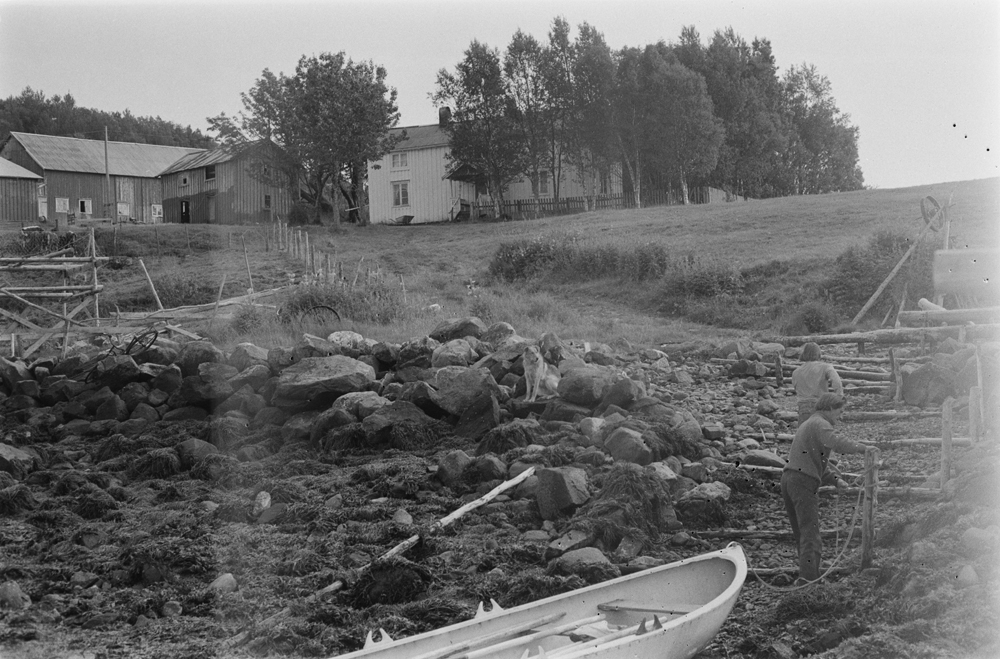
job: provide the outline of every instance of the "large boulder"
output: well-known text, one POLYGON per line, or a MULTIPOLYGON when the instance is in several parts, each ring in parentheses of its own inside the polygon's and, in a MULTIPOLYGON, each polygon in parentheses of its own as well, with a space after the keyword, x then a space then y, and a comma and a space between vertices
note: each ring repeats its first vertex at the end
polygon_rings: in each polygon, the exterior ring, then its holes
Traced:
POLYGON ((560 379, 557 391, 559 397, 571 403, 592 408, 601 402, 606 390, 611 386, 615 373, 610 369, 591 366, 586 366, 570 369, 560 379))
POLYGON ((10 361, 0 356, 0 380, 5 387, 10 391, 18 381, 34 379, 26 364, 18 360, 10 361))
POLYGON ((500 409, 496 397, 490 393, 484 393, 474 400, 461 416, 455 428, 455 434, 478 442, 485 435, 500 424, 500 409))
POLYGON ((570 515, 580 506, 587 502, 590 496, 586 471, 576 467, 559 467, 536 470, 535 474, 538 479, 538 485, 536 493, 540 516, 545 520, 555 520, 561 515, 570 515))
POLYGON ((731 489, 723 483, 716 481, 706 483, 702 483, 680 495, 675 504, 675 509, 680 520, 686 524, 723 524, 726 519, 724 505, 731 495, 731 489))
POLYGON ((386 405, 391 401, 374 392, 367 391, 361 392, 353 392, 345 394, 336 399, 330 409, 341 409, 349 413, 358 420, 363 420, 386 405))
POLYGON ((472 317, 456 318, 445 320, 438 324, 428 336, 441 344, 457 339, 468 337, 480 338, 488 330, 482 320, 474 316, 472 317))
POLYGON ((431 364, 432 368, 438 368, 455 365, 460 366, 467 366, 476 360, 476 354, 473 350, 469 342, 464 339, 454 339, 437 347, 432 353, 431 364))
POLYGON ((955 386, 956 374, 948 369, 933 363, 919 365, 908 363, 901 366, 902 384, 902 397, 906 404, 919 407, 938 406, 948 397, 955 395, 955 386))
POLYGON ((179 352, 176 363, 180 368, 184 376, 190 376, 197 375, 199 364, 213 362, 225 362, 225 354, 209 341, 193 341, 183 344, 179 352))
POLYGON ((422 368, 430 368, 433 352, 441 343, 431 338, 426 336, 422 337, 412 338, 403 344, 400 348, 397 357, 397 367, 414 366, 422 368))
POLYGON ((268 350, 257 346, 253 343, 245 342, 236 345, 228 359, 228 364, 236 368, 237 372, 241 372, 252 366, 257 365, 267 366, 268 362, 268 350))
POLYGON ((485 395, 491 395, 499 399, 501 395, 499 387, 488 370, 482 369, 454 366, 449 366, 439 370, 435 377, 435 382, 441 407, 453 415, 460 416, 476 401, 485 395))
POLYGON ((278 407, 306 407, 323 405, 340 395, 365 389, 375 378, 374 369, 369 365, 346 356, 334 355, 335 356, 305 358, 284 370, 281 374, 271 404, 278 407))
POLYGON ((22 479, 33 470, 34 464, 34 459, 32 455, 16 447, 6 444, 0 443, 0 471, 6 472, 10 474, 16 479, 22 479))
POLYGON ((403 401, 395 401, 382 407, 363 420, 362 424, 367 440, 374 445, 389 444, 392 438, 392 432, 395 427, 403 425, 409 428, 427 426, 436 422, 413 404, 403 401))
POLYGON ((642 465, 647 465, 651 463, 653 454, 651 449, 646 444, 640 432, 624 427, 620 427, 612 431, 604 441, 605 450, 617 461, 626 462, 642 465))

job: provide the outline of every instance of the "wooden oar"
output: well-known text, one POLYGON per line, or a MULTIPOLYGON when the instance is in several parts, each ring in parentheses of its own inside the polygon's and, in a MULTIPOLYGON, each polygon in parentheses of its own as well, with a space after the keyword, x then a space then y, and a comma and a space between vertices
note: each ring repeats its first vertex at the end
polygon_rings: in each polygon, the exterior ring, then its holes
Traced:
POLYGON ((620 611, 641 612, 672 615, 684 615, 690 613, 703 605, 699 604, 685 605, 679 604, 670 606, 645 605, 640 603, 623 600, 615 600, 610 602, 599 604, 597 606, 598 610, 604 612, 615 612, 620 611))
POLYGON ((449 658, 456 654, 486 647, 506 640, 513 636, 519 635, 538 627, 552 623, 566 616, 565 612, 547 615, 473 640, 463 642, 450 647, 436 649, 416 656, 410 659, 444 659, 449 658))
MULTIPOLYGON (((647 633, 646 618, 644 617, 640 623, 636 625, 593 640, 560 648, 552 652, 545 654, 546 659, 567 658, 572 656, 582 651, 589 650, 614 641, 631 636, 647 633)), ((659 629, 663 626, 659 623, 658 617, 654 616, 653 630, 659 629)))
POLYGON ((450 659, 478 659, 493 653, 519 646, 529 644, 545 638, 570 632, 579 628, 606 619, 602 614, 597 615, 567 623, 548 630, 543 630, 533 634, 486 647, 450 659))

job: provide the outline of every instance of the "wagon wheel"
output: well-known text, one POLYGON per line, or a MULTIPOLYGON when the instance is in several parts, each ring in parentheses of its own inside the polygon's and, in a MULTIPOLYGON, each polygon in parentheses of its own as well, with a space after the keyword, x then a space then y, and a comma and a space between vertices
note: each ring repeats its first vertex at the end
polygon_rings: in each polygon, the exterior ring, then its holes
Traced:
POLYGON ((336 309, 327 305, 316 305, 303 310, 298 317, 299 322, 303 322, 307 321, 311 322, 326 323, 332 322, 335 318, 338 323, 342 320, 336 309))
POLYGON ((125 354, 131 355, 136 354, 141 354, 150 348, 157 341, 159 330, 150 330, 138 335, 129 342, 125 349, 125 354))
POLYGON ((927 196, 921 199, 921 212, 925 223, 929 225, 931 229, 936 232, 941 228, 943 218, 940 204, 931 196, 927 196))

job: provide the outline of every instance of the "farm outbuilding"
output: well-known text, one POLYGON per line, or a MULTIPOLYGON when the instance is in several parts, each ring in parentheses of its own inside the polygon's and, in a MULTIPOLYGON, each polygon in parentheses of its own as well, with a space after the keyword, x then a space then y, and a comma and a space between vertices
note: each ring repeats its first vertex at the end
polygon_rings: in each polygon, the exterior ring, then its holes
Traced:
POLYGON ((41 186, 42 177, 8 160, 0 158, 0 226, 22 226, 35 224, 37 220, 39 204, 39 190, 45 189, 41 186))
POLYGON ((287 217, 293 202, 287 177, 282 176, 280 165, 282 154, 274 144, 256 143, 242 148, 221 147, 210 151, 191 154, 172 164, 161 173, 163 196, 164 221, 176 223, 248 224, 273 221, 276 216, 287 217))
POLYGON ((159 221, 162 213, 162 187, 158 174, 186 155, 204 153, 204 149, 94 140, 12 132, 0 148, 0 156, 44 178, 44 190, 38 195, 36 218, 82 219, 112 217, 142 222, 159 221))

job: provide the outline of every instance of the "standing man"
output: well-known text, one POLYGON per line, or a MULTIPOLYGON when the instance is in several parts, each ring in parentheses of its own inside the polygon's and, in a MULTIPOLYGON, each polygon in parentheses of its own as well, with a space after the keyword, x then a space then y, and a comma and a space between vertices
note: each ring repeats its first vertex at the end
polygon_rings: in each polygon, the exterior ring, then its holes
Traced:
POLYGON ((789 453, 788 460, 782 472, 781 491, 798 551, 799 571, 795 586, 819 579, 822 546, 818 508, 818 491, 833 450, 843 453, 864 453, 869 450, 879 450, 837 436, 833 429, 842 412, 844 400, 839 394, 825 393, 818 397, 815 412, 798 428, 789 453))
POLYGON ((821 395, 828 392, 843 396, 843 386, 840 378, 833 366, 820 361, 821 357, 819 346, 813 342, 804 344, 801 359, 804 363, 793 371, 792 380, 798 399, 798 421, 800 426, 812 415, 817 401, 821 395))

